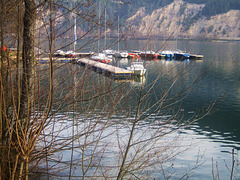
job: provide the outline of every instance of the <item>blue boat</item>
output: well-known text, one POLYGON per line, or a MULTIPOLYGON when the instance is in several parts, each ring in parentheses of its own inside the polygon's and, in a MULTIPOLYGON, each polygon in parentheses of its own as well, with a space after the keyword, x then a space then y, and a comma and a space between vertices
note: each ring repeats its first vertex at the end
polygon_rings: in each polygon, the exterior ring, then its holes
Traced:
POLYGON ((172 59, 174 56, 174 52, 169 50, 164 50, 166 51, 162 51, 161 54, 162 55, 166 56, 165 57, 165 59, 172 59))
POLYGON ((189 59, 191 55, 192 54, 185 52, 181 51, 177 50, 179 51, 174 52, 174 59, 176 60, 180 60, 189 59))

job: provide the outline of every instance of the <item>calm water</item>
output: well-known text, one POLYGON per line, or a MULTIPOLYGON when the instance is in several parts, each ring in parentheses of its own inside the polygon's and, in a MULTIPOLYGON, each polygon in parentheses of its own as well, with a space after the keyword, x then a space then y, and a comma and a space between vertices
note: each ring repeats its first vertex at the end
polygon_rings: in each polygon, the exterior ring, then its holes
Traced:
MULTIPOLYGON (((186 50, 194 54, 201 54, 205 56, 202 61, 168 61, 164 60, 150 61, 146 61, 146 65, 147 73, 145 81, 146 85, 150 83, 161 73, 167 73, 167 78, 171 79, 177 72, 175 67, 188 67, 184 74, 180 79, 180 83, 188 85, 198 72, 203 72, 209 67, 208 71, 202 79, 193 86, 188 96, 183 100, 183 104, 181 110, 185 115, 186 118, 203 109, 206 109, 212 102, 217 101, 211 114, 204 118, 177 132, 182 135, 182 146, 187 146, 191 145, 189 149, 175 159, 174 166, 176 171, 174 175, 173 179, 178 179, 188 170, 193 168, 197 161, 201 165, 190 172, 190 179, 213 179, 212 174, 213 168, 216 177, 218 168, 220 179, 230 179, 230 174, 229 169, 231 169, 232 159, 232 150, 234 149, 236 159, 240 160, 238 156, 240 149, 240 132, 239 128, 240 124, 240 68, 235 61, 240 64, 240 42, 226 42, 220 41, 216 42, 208 41, 170 41, 166 43, 162 41, 153 41, 149 42, 142 40, 137 42, 135 41, 130 41, 123 43, 121 47, 130 50, 145 50, 149 49, 158 50, 173 50, 177 49, 186 50)), ((121 60, 116 62, 120 66, 126 66, 130 64, 130 60, 121 60)), ((239 171, 235 170, 236 179, 240 179, 240 173, 239 163, 237 160, 236 165, 239 171)), ((158 92, 155 92, 155 96, 158 96, 158 92)), ((183 179, 187 179, 185 176, 183 179)))
MULTIPOLYGON (((200 54, 204 55, 203 61, 167 61, 163 60, 153 61, 146 61, 146 68, 148 73, 146 79, 146 85, 156 78, 159 73, 169 71, 168 74, 169 77, 176 75, 176 68, 170 69, 177 66, 182 67, 190 66, 182 77, 182 82, 187 84, 194 78, 197 73, 202 72, 209 67, 209 69, 202 79, 198 83, 194 85, 189 94, 184 100, 182 110, 187 118, 200 110, 208 107, 211 102, 217 101, 211 114, 203 119, 196 122, 181 132, 184 138, 183 142, 189 145, 189 141, 193 144, 190 149, 176 159, 175 166, 180 172, 186 171, 195 165, 198 159, 200 166, 190 173, 192 179, 213 179, 212 172, 214 168, 215 177, 219 170, 220 179, 229 179, 232 162, 232 151, 234 150, 235 157, 237 160, 235 166, 238 170, 233 170, 236 174, 236 179, 240 178, 239 162, 240 158, 238 156, 240 149, 240 132, 239 128, 240 124, 240 66, 236 64, 240 62, 240 42, 214 41, 194 41, 182 40, 165 42, 161 41, 146 41, 142 40, 137 42, 135 41, 129 41, 124 43, 126 49, 147 50, 151 49, 156 50, 172 50, 179 49, 188 51, 194 54, 200 54)), ((181 173, 176 173, 176 179, 181 178, 181 173)), ((122 62, 123 65, 125 60, 121 60, 122 62)))
MULTIPOLYGON (((193 142, 194 146, 178 158, 176 162, 181 170, 181 167, 189 168, 189 162, 192 167, 199 156, 203 155, 201 161, 203 164, 191 173, 192 177, 189 179, 212 179, 212 164, 215 170, 215 176, 217 173, 216 163, 217 164, 221 180, 222 179, 229 179, 230 173, 226 166, 231 170, 232 156, 232 152, 233 148, 237 158, 240 150, 240 73, 240 66, 236 65, 236 60, 240 65, 240 42, 226 42, 220 41, 216 42, 178 41, 170 41, 161 49, 174 49, 177 45, 177 49, 186 50, 194 54, 200 54, 204 55, 203 61, 185 61, 181 62, 180 66, 184 66, 188 65, 192 68, 184 75, 183 80, 187 81, 194 77, 196 73, 205 69, 210 65, 210 69, 200 82, 194 85, 190 93, 184 101, 183 106, 183 110, 186 115, 193 113, 200 109, 208 106, 210 102, 216 100, 216 104, 214 108, 215 112, 203 119, 195 123, 183 131, 185 139, 193 142)), ((161 72, 179 62, 171 61, 166 62, 162 61, 151 61, 147 65, 148 72, 156 72, 156 68, 161 72)), ((151 47, 161 47, 164 42, 155 42, 151 42, 151 47)), ((151 81, 154 75, 148 77, 147 81, 151 81)), ((140 43, 144 48, 144 40, 140 43)), ((238 170, 238 176, 236 179, 240 178, 238 170)))

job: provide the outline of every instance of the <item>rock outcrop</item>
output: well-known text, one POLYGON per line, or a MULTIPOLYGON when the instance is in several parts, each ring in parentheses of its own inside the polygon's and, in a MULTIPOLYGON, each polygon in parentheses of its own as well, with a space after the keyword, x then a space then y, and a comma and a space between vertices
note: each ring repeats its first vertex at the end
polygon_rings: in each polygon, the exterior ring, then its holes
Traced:
POLYGON ((126 23, 138 37, 156 36, 164 38, 170 38, 168 37, 177 38, 232 38, 232 39, 240 37, 240 10, 231 10, 225 14, 221 14, 213 16, 209 18, 201 15, 202 10, 206 4, 192 4, 184 2, 181 0, 176 0, 169 5, 154 11, 150 14, 146 14, 145 8, 140 8, 135 15, 127 19, 126 23))

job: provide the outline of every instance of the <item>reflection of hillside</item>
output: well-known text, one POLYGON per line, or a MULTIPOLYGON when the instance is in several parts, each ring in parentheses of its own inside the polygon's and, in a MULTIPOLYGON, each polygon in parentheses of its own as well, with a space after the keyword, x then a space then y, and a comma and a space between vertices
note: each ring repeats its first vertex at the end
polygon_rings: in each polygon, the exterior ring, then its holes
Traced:
MULTIPOLYGON (((239 126, 240 113, 239 76, 236 75, 239 74, 240 68, 235 65, 234 64, 233 60, 225 58, 226 54, 214 61, 209 70, 197 83, 193 85, 189 94, 183 101, 182 107, 185 113, 185 117, 193 115, 188 112, 195 112, 201 109, 206 109, 211 102, 217 99, 217 103, 213 109, 214 113, 197 122, 198 127, 193 127, 193 130, 200 134, 202 134, 215 141, 219 141, 229 147, 235 147, 240 150, 240 133, 237 127, 239 126)), ((147 65, 150 79, 148 79, 149 82, 157 76, 160 75, 161 81, 168 79, 169 83, 178 74, 181 69, 186 68, 186 69, 179 78, 177 84, 179 85, 173 88, 177 93, 180 89, 192 84, 191 83, 199 72, 199 76, 208 68, 211 61, 207 59, 201 61, 180 62, 178 61, 167 61, 149 62, 147 65)), ((207 56, 212 56, 208 54, 207 56)))
MULTIPOLYGON (((193 87, 188 97, 184 100, 183 107, 186 111, 195 111, 198 109, 206 108, 209 104, 215 100, 217 101, 212 114, 206 117, 198 122, 199 128, 195 129, 198 133, 202 134, 203 133, 211 139, 215 141, 220 141, 226 144, 226 146, 234 146, 240 143, 240 133, 238 129, 240 116, 240 97, 238 93, 239 85, 239 77, 236 76, 237 72, 236 69, 231 72, 225 71, 222 70, 221 65, 219 69, 215 66, 212 70, 212 67, 210 70, 202 80, 193 87)), ((239 145, 237 148, 240 149, 239 145)))
MULTIPOLYGON (((146 61, 147 79, 139 80, 115 80, 115 82, 126 82, 139 86, 143 85, 147 88, 156 78, 160 78, 156 82, 156 88, 154 94, 149 95, 151 102, 156 98, 157 99, 161 98, 161 91, 163 88, 163 84, 166 85, 173 83, 173 78, 178 76, 178 80, 171 93, 174 95, 182 89, 189 86, 196 76, 200 74, 210 66, 208 72, 196 83, 191 88, 191 90, 188 95, 183 101, 182 106, 186 118, 192 114, 188 112, 196 112, 207 108, 209 104, 217 99, 217 103, 213 109, 215 112, 196 123, 196 127, 192 126, 190 128, 199 134, 203 134, 208 138, 214 141, 220 141, 227 146, 238 146, 240 141, 240 134, 238 129, 240 116, 240 86, 239 75, 240 69, 233 60, 232 57, 239 61, 236 57, 240 56, 239 48, 240 44, 239 42, 227 42, 223 43, 219 42, 206 42, 178 41, 178 45, 179 49, 185 49, 195 53, 204 55, 203 61, 167 61, 163 60, 153 61, 146 61), (185 71, 180 74, 178 73, 185 68, 185 71)), ((59 64, 59 66, 55 67, 54 82, 55 88, 54 93, 55 97, 60 96, 69 92, 66 87, 71 87, 71 78, 69 75, 69 71, 71 71, 71 66, 66 64, 62 65, 59 64)), ((112 78, 104 78, 104 76, 89 70, 85 70, 81 67, 78 67, 78 80, 80 80, 84 71, 88 73, 89 78, 86 80, 94 81, 98 84, 97 80, 108 82, 119 85, 118 83, 114 83, 112 78)), ((124 67, 131 63, 131 60, 125 59, 121 59, 115 62, 117 66, 124 67)), ((44 93, 48 92, 48 82, 46 81, 40 84, 46 87, 44 93)), ((161 42, 153 41, 156 47, 161 47, 161 42)), ((91 89, 89 91, 95 88, 93 83, 91 83, 91 89)), ((41 72, 47 74, 48 74, 47 69, 41 72)), ((170 41, 170 45, 175 44, 170 41)), ((137 47, 133 47, 132 49, 137 49, 137 47)), ((131 103, 128 98, 128 103, 131 103)))
POLYGON ((236 64, 233 60, 233 58, 237 59, 240 55, 240 51, 239 50, 240 46, 238 42, 227 42, 229 43, 223 42, 217 42, 215 43, 206 43, 205 46, 206 58, 213 61, 213 65, 212 65, 211 69, 218 69, 218 72, 221 68, 221 71, 219 72, 226 73, 231 73, 235 69, 236 65, 236 64))

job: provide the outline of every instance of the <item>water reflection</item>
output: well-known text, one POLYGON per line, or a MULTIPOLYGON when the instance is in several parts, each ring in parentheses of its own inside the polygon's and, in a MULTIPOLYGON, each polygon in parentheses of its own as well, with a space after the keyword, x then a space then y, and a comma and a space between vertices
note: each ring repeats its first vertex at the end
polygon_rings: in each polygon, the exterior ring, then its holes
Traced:
MULTIPOLYGON (((210 103, 216 100, 216 104, 214 107, 213 111, 210 115, 190 126, 185 132, 188 136, 193 138, 195 142, 199 142, 194 151, 190 151, 180 160, 193 158, 199 148, 206 152, 204 167, 201 167, 200 170, 196 170, 198 175, 193 179, 204 179, 203 176, 207 179, 212 178, 210 174, 212 169, 212 164, 211 159, 213 158, 214 162, 219 161, 220 177, 228 179, 229 175, 224 162, 231 162, 231 153, 233 148, 239 151, 240 149, 240 133, 239 129, 240 121, 240 97, 239 82, 240 67, 236 65, 235 59, 239 64, 240 50, 239 52, 240 42, 206 42, 184 41, 179 41, 177 46, 181 49, 186 49, 191 52, 195 52, 198 54, 204 54, 204 59, 201 61, 188 61, 184 62, 168 61, 150 62, 147 66, 154 75, 148 77, 148 81, 150 81, 160 73, 167 73, 169 78, 174 76, 178 73, 179 67, 182 68, 187 66, 189 67, 182 77, 183 82, 188 82, 200 71, 201 73, 205 69, 209 68, 209 69, 205 76, 196 84, 192 87, 191 91, 183 102, 183 106, 186 118, 188 116, 188 112, 193 112, 203 108, 207 108, 210 103), (209 175, 205 174, 209 171, 209 175)), ((173 45, 173 42, 169 42, 169 46, 173 45)))
POLYGON ((114 79, 114 82, 121 83, 129 83, 132 85, 130 86, 137 87, 143 87, 145 85, 146 81, 146 77, 144 76, 134 76, 130 79, 114 79))
MULTIPOLYGON (((226 168, 225 163, 231 164, 232 158, 231 153, 233 148, 239 152, 240 148, 240 133, 239 129, 240 121, 240 84, 239 77, 240 69, 233 60, 233 56, 239 63, 240 52, 239 53, 240 42, 206 42, 184 41, 179 41, 177 46, 181 49, 186 49, 197 54, 204 54, 204 59, 201 61, 176 61, 170 60, 146 61, 147 76, 141 79, 121 81, 121 83, 130 83, 136 86, 147 86, 153 82, 157 77, 156 85, 160 88, 163 83, 169 83, 182 69, 186 70, 179 76, 178 87, 172 91, 174 93, 191 84, 196 74, 205 72, 204 70, 209 69, 205 76, 193 86, 187 96, 182 103, 182 111, 187 118, 199 110, 206 110, 210 103, 216 100, 216 104, 211 114, 203 119, 191 125, 187 128, 178 133, 183 135, 182 146, 184 146, 184 142, 191 142, 195 146, 179 157, 175 163, 175 167, 179 168, 183 167, 188 168, 188 165, 193 166, 197 158, 203 154, 202 160, 205 163, 194 171, 194 179, 211 179, 212 164, 212 160, 219 163, 220 179, 229 179, 229 172, 226 168)), ((124 67, 130 64, 132 60, 124 59, 114 61, 117 66, 124 67)), ((150 104, 161 96, 161 91, 157 87, 149 102, 150 104)), ((111 119, 119 121, 120 124, 124 124, 123 117, 116 117, 111 119)), ((153 118, 158 118, 157 114, 155 117, 150 116, 147 122, 151 122, 153 118)), ((162 42, 155 42, 156 45, 160 47, 162 42)), ((163 124, 160 123, 151 128, 153 129, 163 124)), ((59 82, 62 74, 59 71, 59 82)), ((116 80, 115 82, 117 85, 121 80, 116 80)), ((173 41, 168 44, 173 45, 173 41)), ((132 47, 134 50, 136 47, 132 47)), ((94 74, 92 76, 98 76, 94 74)))

